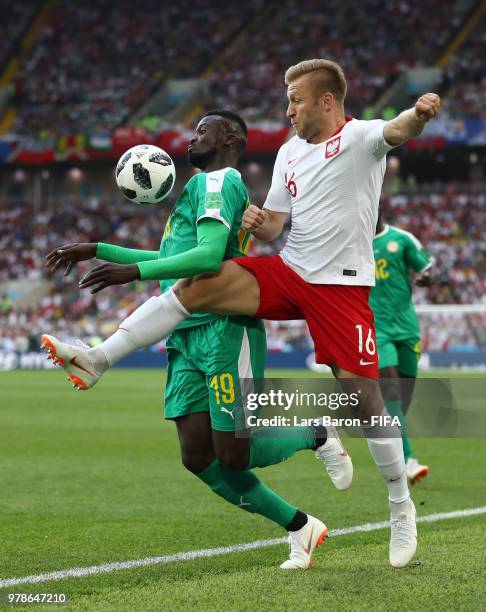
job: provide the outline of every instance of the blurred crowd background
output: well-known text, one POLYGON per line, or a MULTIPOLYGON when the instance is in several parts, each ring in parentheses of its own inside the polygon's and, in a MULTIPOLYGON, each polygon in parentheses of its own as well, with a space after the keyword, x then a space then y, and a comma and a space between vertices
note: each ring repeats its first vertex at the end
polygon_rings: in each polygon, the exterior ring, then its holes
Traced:
MULTIPOLYGON (((478 4, 475 0, 430 0, 393 0, 387 3, 380 0, 329 0, 324 3, 319 0, 247 0, 236 7, 223 0, 183 0, 162 7, 151 0, 138 0, 136 12, 129 0, 87 0, 81 3, 71 0, 53 3, 37 33, 35 43, 11 79, 16 115, 11 132, 42 138, 79 132, 112 130, 130 118, 143 102, 150 98, 168 77, 189 78, 205 74, 203 107, 235 107, 250 121, 282 121, 285 105, 285 89, 282 77, 286 69, 300 58, 317 57, 335 58, 342 65, 348 80, 347 112, 359 117, 398 76, 411 68, 431 66, 438 62, 452 39, 478 4)), ((453 116, 486 116, 485 93, 485 43, 486 17, 482 15, 468 34, 467 39, 448 59, 439 88, 447 93, 444 110, 453 116)), ((14 45, 40 3, 31 0, 20 4, 10 0, 2 0, 0 57, 8 58, 9 44, 14 45)))
MULTIPOLYGON (((231 108, 242 114, 251 126, 285 126, 286 95, 282 76, 288 66, 309 57, 328 57, 342 64, 348 79, 346 111, 356 117, 393 116, 401 109, 395 99, 379 105, 410 69, 436 69, 435 88, 444 98, 442 115, 460 132, 462 120, 486 121, 486 11, 483 3, 473 0, 408 0, 363 0, 359 3, 349 0, 247 0, 237 6, 222 0, 181 0, 168 6, 148 0, 138 0, 136 7, 129 0, 33 1, 0 0, 0 155, 3 142, 40 150, 74 134, 105 135, 125 125, 142 126, 153 133, 165 129, 190 129, 199 114, 210 107, 231 108), (171 88, 174 79, 190 84, 193 97, 178 97, 171 88)), ((184 159, 177 158, 178 184, 166 206, 139 208, 124 202, 116 191, 111 173, 116 161, 56 163, 33 169, 6 155, 0 166, 0 283, 0 349, 37 350, 39 333, 52 332, 94 343, 147 298, 158 293, 157 283, 135 283, 129 287, 111 288, 94 297, 77 289, 77 281, 88 266, 83 264, 67 278, 60 271, 49 277, 43 265, 46 252, 69 242, 104 241, 135 248, 156 249, 177 190, 191 174, 184 159), (27 282, 48 287, 37 300, 19 306, 16 300, 18 285, 27 282)), ((386 220, 414 233, 437 260, 432 287, 414 290, 418 304, 486 304, 486 204, 484 147, 481 140, 451 152, 442 142, 427 150, 394 152, 381 201, 386 220)), ((423 319, 425 350, 476 350, 483 341, 474 328, 486 327, 484 314, 460 319, 436 313, 423 319)), ((275 153, 245 157, 241 170, 254 204, 262 204, 269 186, 275 153)), ((306 325, 301 322, 268 322, 269 348, 284 351, 311 347, 306 325)), ((253 243, 251 255, 272 254, 281 249, 287 233, 273 244, 253 243)), ((411 88, 401 94, 402 107, 410 104, 419 94, 411 88)))
MULTIPOLYGON (((17 309, 4 293, 1 299, 0 348, 37 349, 39 333, 59 333, 88 342, 112 332, 118 323, 148 297, 159 294, 157 282, 136 283, 130 286, 110 288, 95 296, 78 289, 77 282, 92 263, 82 263, 66 278, 61 270, 50 276, 45 269, 45 256, 51 249, 68 243, 104 241, 133 248, 157 250, 170 206, 139 208, 121 201, 110 203, 93 199, 64 204, 52 210, 36 213, 27 202, 0 210, 0 283, 17 279, 36 281, 44 279, 52 283, 49 293, 31 308, 17 309)), ((430 288, 414 288, 414 301, 419 304, 486 303, 486 265, 485 258, 486 196, 481 184, 439 183, 403 188, 396 192, 382 196, 382 205, 385 217, 390 223, 397 223, 415 234, 435 257, 434 282, 430 288)), ((477 347, 478 342, 468 325, 454 317, 437 315, 424 319, 424 348, 431 350, 466 350, 477 347)), ((268 322, 269 348, 286 351, 311 346, 305 322, 268 322)), ((270 255, 279 252, 285 242, 288 231, 288 226, 279 239, 271 243, 253 242, 249 255, 270 255)), ((267 164, 265 182, 270 183, 270 165, 267 164)), ((256 189, 251 200, 258 204, 264 203, 254 197, 260 195, 256 189)), ((259 172, 263 172, 264 164, 257 164, 259 172)), ((255 162, 251 162, 252 172, 255 173, 255 162)))

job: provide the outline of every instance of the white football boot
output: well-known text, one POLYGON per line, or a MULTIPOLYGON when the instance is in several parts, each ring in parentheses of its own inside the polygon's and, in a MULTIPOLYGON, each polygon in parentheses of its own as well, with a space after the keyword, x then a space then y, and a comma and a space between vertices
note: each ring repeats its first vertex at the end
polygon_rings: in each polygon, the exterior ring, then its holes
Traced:
POLYGON ((67 380, 73 383, 73 387, 79 390, 87 390, 95 385, 101 377, 101 373, 97 373, 92 360, 88 354, 89 347, 80 345, 80 346, 65 343, 51 335, 42 335, 41 342, 43 347, 48 354, 48 359, 52 359, 55 364, 64 368, 69 375, 67 380))
POLYGON ((416 512, 413 502, 410 498, 404 502, 399 504, 390 502, 391 518, 390 522, 391 526, 391 535, 389 553, 389 560, 391 565, 396 568, 403 568, 411 561, 416 551, 417 545, 416 512))
POLYGON ((325 443, 316 449, 315 457, 324 463, 328 474, 335 487, 339 490, 344 490, 350 487, 353 479, 353 465, 350 457, 342 444, 335 427, 327 426, 327 439, 325 443))
POLYGON ((406 472, 408 481, 413 485, 426 477, 429 472, 429 466, 419 464, 416 458, 409 458, 406 463, 406 472))
POLYGON ((280 565, 280 569, 309 569, 312 564, 311 558, 314 550, 324 543, 329 531, 325 524, 318 519, 307 514, 307 523, 300 530, 289 532, 289 542, 290 552, 289 559, 280 565))

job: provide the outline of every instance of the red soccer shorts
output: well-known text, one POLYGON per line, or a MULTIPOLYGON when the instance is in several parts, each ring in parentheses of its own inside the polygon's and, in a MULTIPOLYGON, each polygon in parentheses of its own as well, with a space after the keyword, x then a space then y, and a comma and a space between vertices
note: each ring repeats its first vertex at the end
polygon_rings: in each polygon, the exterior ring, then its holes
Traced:
POLYGON ((368 302, 370 287, 343 285, 317 284, 308 283, 284 263, 279 255, 263 257, 242 257, 231 260, 254 274, 260 288, 260 306, 255 316, 262 319, 279 320, 306 319, 315 346, 316 362, 336 366, 359 376, 378 379, 378 361, 373 314, 368 302))

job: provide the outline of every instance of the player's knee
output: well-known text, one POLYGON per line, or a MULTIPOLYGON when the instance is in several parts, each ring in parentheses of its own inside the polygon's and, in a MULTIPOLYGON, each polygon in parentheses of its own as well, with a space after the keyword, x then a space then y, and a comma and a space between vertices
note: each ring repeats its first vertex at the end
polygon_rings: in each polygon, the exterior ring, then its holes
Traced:
POLYGON ((217 457, 224 468, 240 471, 247 469, 248 463, 248 454, 235 449, 227 448, 229 449, 222 449, 217 452, 217 457))
POLYGON ((182 462, 185 468, 193 474, 197 475, 204 471, 214 460, 214 456, 206 452, 201 452, 185 449, 187 450, 182 449, 181 456, 182 462))
POLYGON ((384 400, 391 401, 401 401, 401 391, 400 387, 399 380, 395 379, 380 379, 380 384, 384 400))
POLYGON ((205 293, 203 284, 199 279, 198 283, 194 283, 195 279, 181 279, 172 287, 179 300, 186 310, 192 313, 198 313, 204 306, 204 297, 205 293))

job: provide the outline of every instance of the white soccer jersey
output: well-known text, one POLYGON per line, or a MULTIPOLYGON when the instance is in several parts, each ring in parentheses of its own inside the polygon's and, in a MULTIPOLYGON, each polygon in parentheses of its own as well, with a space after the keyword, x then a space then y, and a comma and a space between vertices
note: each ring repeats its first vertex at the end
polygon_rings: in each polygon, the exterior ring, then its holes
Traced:
POLYGON ((363 121, 347 117, 346 123, 338 132, 322 143, 312 144, 295 136, 281 147, 276 158, 271 185, 264 207, 273 211, 291 213, 291 229, 286 243, 280 255, 285 263, 309 283, 371 286, 375 285, 375 269, 372 244, 375 234, 380 193, 386 166, 386 153, 393 148, 383 137, 384 120, 363 121))

